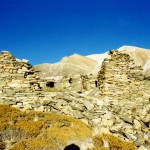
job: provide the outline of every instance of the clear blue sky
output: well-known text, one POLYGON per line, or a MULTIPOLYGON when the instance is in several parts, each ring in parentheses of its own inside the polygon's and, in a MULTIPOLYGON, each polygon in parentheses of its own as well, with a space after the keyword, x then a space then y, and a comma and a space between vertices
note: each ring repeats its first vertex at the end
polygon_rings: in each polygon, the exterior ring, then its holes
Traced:
POLYGON ((0 50, 9 50, 15 57, 23 59, 23 58, 28 59, 31 64, 33 65, 46 62, 53 63, 59 61, 62 57, 72 55, 70 54, 77 53, 83 55, 106 52, 111 49, 119 48, 123 45, 131 45, 150 49, 150 0, 0 0, 0 50))

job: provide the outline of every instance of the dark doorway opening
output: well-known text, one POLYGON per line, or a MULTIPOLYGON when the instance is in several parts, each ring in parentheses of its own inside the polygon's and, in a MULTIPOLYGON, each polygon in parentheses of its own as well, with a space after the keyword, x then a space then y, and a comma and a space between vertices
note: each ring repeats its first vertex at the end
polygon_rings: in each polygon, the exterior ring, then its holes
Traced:
POLYGON ((69 83, 72 83, 72 78, 70 78, 69 81, 69 83))
POLYGON ((48 87, 53 88, 55 85, 56 84, 52 81, 46 83, 46 87, 48 87))
POLYGON ((80 149, 77 145, 73 144, 66 146, 64 150, 80 150, 80 149))
POLYGON ((98 81, 95 81, 95 86, 98 87, 98 81))

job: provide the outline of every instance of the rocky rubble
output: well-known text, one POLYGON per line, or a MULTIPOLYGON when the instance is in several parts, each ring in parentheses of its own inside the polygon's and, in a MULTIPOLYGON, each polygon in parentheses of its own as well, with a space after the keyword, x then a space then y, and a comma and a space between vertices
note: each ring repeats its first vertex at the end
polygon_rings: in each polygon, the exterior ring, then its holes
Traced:
POLYGON ((139 104, 137 101, 133 102, 128 102, 124 100, 120 101, 112 101, 100 100, 99 96, 88 96, 83 93, 81 94, 73 92, 63 92, 65 93, 57 92, 53 93, 47 93, 47 96, 42 98, 42 96, 38 101, 29 102, 25 99, 21 102, 11 105, 14 107, 20 108, 23 110, 35 109, 36 111, 51 112, 59 114, 63 114, 74 117, 81 120, 90 126, 91 126, 95 135, 99 133, 111 133, 127 141, 131 141, 135 143, 138 147, 142 145, 144 147, 148 149, 150 148, 150 111, 150 105, 149 101, 144 101, 139 104))
MULTIPOLYGON (((38 77, 38 73, 33 71, 33 68, 27 62, 20 60, 16 60, 8 51, 3 51, 0 57, 1 70, 0 75, 0 103, 10 105, 14 107, 19 108, 24 111, 31 110, 41 111, 46 112, 51 112, 59 114, 63 114, 74 117, 81 120, 93 128, 93 134, 107 133, 111 133, 126 141, 130 141, 134 142, 137 146, 139 150, 150 149, 150 98, 148 86, 149 80, 144 80, 141 71, 143 70, 139 67, 136 67, 128 55, 122 54, 117 51, 111 51, 107 58, 104 61, 101 69, 98 76, 98 81, 99 87, 91 87, 87 90, 79 90, 78 92, 74 90, 68 90, 61 92, 56 91, 50 92, 42 91, 42 85, 45 85, 45 81, 39 78, 38 77)), ((88 77, 86 76, 83 81, 88 82, 88 77)), ((91 82, 94 82, 93 78, 91 82)))
MULTIPOLYGON (((148 84, 149 86, 150 81, 145 79, 144 80, 143 72, 142 68, 140 66, 136 66, 134 62, 130 57, 128 54, 122 53, 116 50, 113 50, 108 53, 108 57, 104 59, 101 69, 98 74, 98 81, 100 92, 100 99, 105 101, 109 103, 108 109, 116 116, 123 120, 124 123, 122 127, 119 126, 119 130, 120 134, 136 143, 139 146, 143 144, 150 145, 149 136, 149 122, 150 120, 146 123, 143 119, 148 117, 150 112, 150 90, 148 84), (112 102, 112 106, 110 105, 112 102)), ((113 128, 110 128, 112 132, 115 130, 118 125, 117 123, 113 128)), ((117 118, 116 119, 118 122, 117 118)), ((111 121, 110 124, 112 123, 111 121)))

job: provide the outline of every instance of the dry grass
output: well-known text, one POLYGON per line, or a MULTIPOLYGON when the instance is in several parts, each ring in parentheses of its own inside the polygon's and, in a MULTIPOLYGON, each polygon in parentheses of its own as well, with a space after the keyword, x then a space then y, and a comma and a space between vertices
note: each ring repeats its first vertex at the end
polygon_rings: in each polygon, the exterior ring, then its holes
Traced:
POLYGON ((34 138, 36 139, 32 139, 22 140, 14 145, 11 149, 12 150, 52 150, 50 149, 56 150, 60 150, 58 146, 56 144, 54 140, 50 138, 46 139, 34 138))
POLYGON ((111 150, 109 149, 114 150, 137 150, 137 149, 133 143, 127 142, 120 139, 110 134, 104 134, 102 135, 97 135, 94 137, 93 138, 95 147, 94 150, 111 150))
POLYGON ((7 149, 15 150, 28 149, 26 150, 35 149, 41 150, 44 149, 51 149, 58 150, 66 145, 68 140, 83 140, 92 136, 92 133, 89 127, 82 122, 76 119, 66 116, 48 113, 44 113, 40 112, 32 111, 29 113, 22 112, 14 108, 8 106, 2 105, 0 105, 0 123, 1 121, 0 127, 1 135, 2 133, 3 142, 5 142, 7 146, 7 149))
POLYGON ((95 148, 91 150, 109 150, 107 149, 116 150, 136 150, 135 146, 132 144, 121 140, 111 135, 99 135, 92 137, 92 132, 89 127, 82 122, 76 119, 67 116, 49 113, 45 113, 33 111, 28 112, 30 113, 23 112, 15 108, 8 106, 4 105, 0 105, 0 134, 2 138, 2 141, 0 141, 0 149, 4 149, 9 150, 50 150, 48 149, 58 150, 63 149, 69 142, 67 141, 80 141, 81 144, 88 139, 93 138, 95 148))

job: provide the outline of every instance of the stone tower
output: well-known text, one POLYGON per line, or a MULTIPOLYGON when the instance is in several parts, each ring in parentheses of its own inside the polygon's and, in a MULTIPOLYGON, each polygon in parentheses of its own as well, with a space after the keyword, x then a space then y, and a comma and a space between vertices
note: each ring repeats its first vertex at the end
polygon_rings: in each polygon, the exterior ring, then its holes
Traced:
POLYGON ((98 74, 98 82, 101 95, 103 99, 108 100, 137 100, 145 97, 144 96, 144 95, 148 97, 149 96, 150 98, 150 94, 146 94, 144 93, 148 93, 148 89, 146 86, 146 81, 144 80, 143 71, 141 67, 135 65, 133 60, 132 60, 128 54, 122 53, 117 50, 112 50, 108 52, 108 57, 104 59, 101 69, 98 74))

